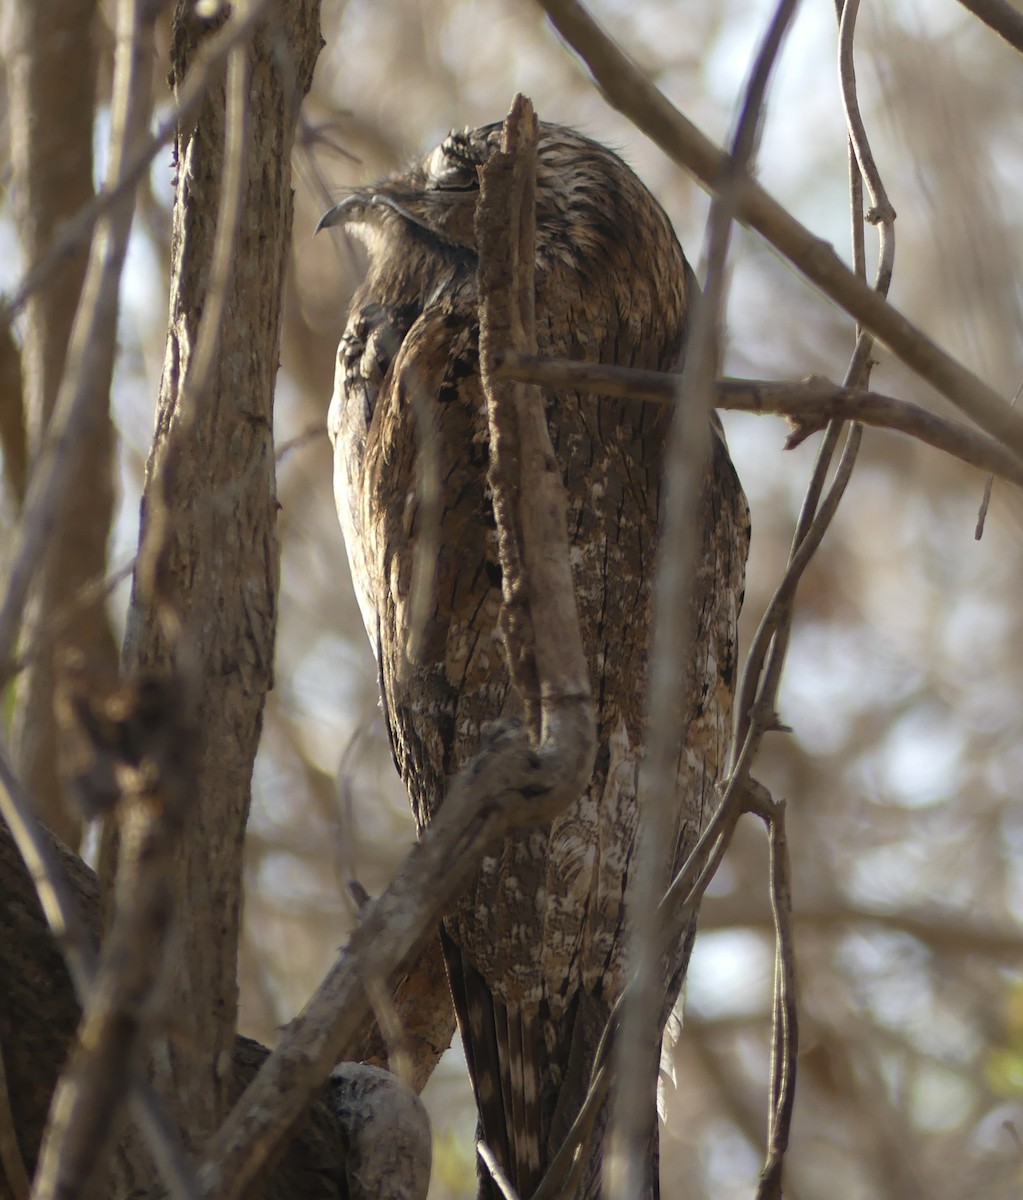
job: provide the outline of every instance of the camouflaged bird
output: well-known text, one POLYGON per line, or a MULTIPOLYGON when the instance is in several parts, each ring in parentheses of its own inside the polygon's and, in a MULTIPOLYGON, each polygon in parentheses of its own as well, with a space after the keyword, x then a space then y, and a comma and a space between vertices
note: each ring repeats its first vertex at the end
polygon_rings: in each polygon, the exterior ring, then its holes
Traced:
MULTIPOLYGON (((474 219, 479 167, 500 142, 500 124, 453 133, 420 163, 371 187, 354 190, 320 224, 345 226, 366 244, 369 270, 353 301, 339 351, 329 428, 335 447, 335 494, 360 605, 378 663, 384 713, 395 760, 421 828, 443 801, 448 780, 477 749, 484 724, 520 710, 510 687, 498 629, 502 579, 487 481, 488 435, 479 365, 474 219), (424 603, 412 599, 417 554, 432 585, 424 603)), ((635 848, 637 766, 641 753, 653 582, 659 517, 670 410, 664 405, 561 391, 546 399, 550 434, 566 483, 573 580, 596 706, 599 752, 587 792, 549 826, 517 833, 484 862, 471 888, 442 924, 449 979, 478 1106, 480 1131, 522 1200, 532 1195, 580 1109, 601 1032, 625 979, 624 901, 635 848)), ((539 352, 587 362, 679 371, 696 283, 663 210, 619 156, 568 128, 541 124, 536 179, 536 320, 539 352)), ((738 615, 748 539, 748 510, 722 441, 716 432, 702 502, 692 516, 701 537, 694 613, 696 629, 683 722, 674 861, 681 865, 710 812, 730 733, 738 615)), ((578 1197, 597 1196, 606 1111, 586 1143, 578 1197)), ((676 998, 689 954, 691 931, 666 967, 664 1020, 676 998)), ((651 1194, 656 1193, 657 1130, 651 1129, 651 1194)))

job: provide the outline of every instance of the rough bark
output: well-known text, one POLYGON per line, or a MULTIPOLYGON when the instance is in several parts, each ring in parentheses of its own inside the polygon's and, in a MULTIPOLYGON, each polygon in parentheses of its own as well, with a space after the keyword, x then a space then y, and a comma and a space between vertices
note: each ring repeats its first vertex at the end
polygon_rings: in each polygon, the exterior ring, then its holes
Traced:
MULTIPOLYGON (((15 1122, 14 1132, 23 1161, 30 1175, 34 1169, 54 1087, 69 1050, 80 1013, 70 978, 46 924, 32 883, 5 824, 0 821, 0 996, 0 1052, 3 1056, 8 1095, 15 1122)), ((338 1117, 327 1105, 317 1104, 296 1131, 296 1136, 275 1172, 268 1179, 264 1200, 343 1200, 347 1195, 345 1137, 338 1117)), ((76 856, 62 849, 61 854, 87 924, 98 937, 101 899, 95 875, 76 856)), ((238 1098, 264 1060, 268 1051, 249 1039, 237 1038, 234 1043, 227 1085, 231 1102, 238 1098)), ((123 1148, 115 1173, 120 1185, 116 1194, 125 1195, 135 1183, 150 1186, 146 1159, 123 1148)), ((7 1200, 13 1193, 0 1171, 0 1200, 7 1200)))
MULTIPOLYGON (((265 696, 272 682, 278 563, 272 422, 274 388, 279 359, 281 288, 292 223, 290 155, 298 112, 320 46, 317 0, 272 9, 272 19, 258 25, 248 53, 250 137, 242 165, 242 217, 211 370, 193 405, 182 403, 207 294, 224 170, 225 99, 222 85, 212 87, 193 125, 180 130, 176 144, 177 178, 168 345, 143 503, 143 539, 157 533, 159 606, 137 577, 125 649, 126 664, 155 667, 175 661, 193 676, 199 746, 199 794, 186 829, 174 881, 178 944, 168 1003, 178 1027, 157 1067, 158 1081, 193 1148, 216 1128, 229 1103, 229 1063, 236 1018, 236 967, 244 829, 249 807, 252 766, 260 734, 265 696), (176 614, 182 633, 176 638, 158 618, 158 607, 176 614), (166 517, 159 532, 150 527, 157 509, 166 517)), ((183 2, 175 13, 171 83, 177 89, 213 27, 183 2)))

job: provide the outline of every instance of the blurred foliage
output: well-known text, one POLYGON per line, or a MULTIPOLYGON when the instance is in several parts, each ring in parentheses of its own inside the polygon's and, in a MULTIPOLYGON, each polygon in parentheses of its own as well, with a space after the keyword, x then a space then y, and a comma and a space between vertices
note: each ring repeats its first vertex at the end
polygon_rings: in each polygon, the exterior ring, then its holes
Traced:
MULTIPOLYGON (((771 735, 756 773, 789 808, 802 1017, 799 1097, 787 1170, 788 1196, 903 1200, 1018 1195, 1023 1148, 1023 808, 1023 564, 1019 499, 999 484, 982 542, 972 536, 984 480, 977 473, 897 436, 870 431, 841 513, 802 585, 780 712, 794 733, 771 735)), ((255 779, 240 985, 244 1032, 266 1040, 299 1009, 353 921, 347 883, 355 877, 373 894, 386 884, 414 837, 376 706, 376 680, 333 511, 329 444, 322 432, 283 453, 279 466, 283 568, 276 679, 255 779)), ((357 246, 311 236, 319 215, 348 185, 378 176, 455 127, 500 119, 516 89, 531 95, 541 117, 577 126, 620 150, 663 201, 697 267, 707 200, 658 150, 607 107, 535 7, 521 0, 325 0, 323 49, 295 161, 296 217, 278 398, 277 444, 323 427, 337 339, 361 263, 357 246)), ((894 0, 864 7, 857 59, 863 115, 899 219, 893 302, 1010 399, 1023 377, 1023 157, 1018 112, 1023 62, 952 0, 894 0)), ((668 1104, 661 1171, 673 1200, 750 1196, 764 1142, 773 947, 762 831, 743 826, 705 905, 668 1104)), ((758 161, 763 181, 797 216, 849 257, 846 145, 836 77, 833 13, 827 5, 804 5, 778 70, 758 161)), ((719 141, 726 135, 753 47, 771 6, 762 0, 599 2, 593 10, 679 108, 719 141)), ((163 355, 171 168, 166 155, 153 168, 136 224, 124 290, 122 349, 115 386, 122 498, 109 564, 118 568, 134 553, 140 486, 163 355)), ((853 327, 747 233, 735 241, 726 370, 759 377, 841 376, 854 339, 853 327)), ((784 425, 772 418, 728 418, 729 441, 752 506, 754 538, 744 619, 746 645, 779 577, 815 446, 783 453, 784 425)), ((454 1050, 426 1089, 437 1135, 436 1200, 472 1190, 471 1099, 454 1050)), ((876 388, 945 412, 944 403, 880 350, 876 388)), ((0 217, 0 284, 8 287, 22 267, 9 219, 0 217)))

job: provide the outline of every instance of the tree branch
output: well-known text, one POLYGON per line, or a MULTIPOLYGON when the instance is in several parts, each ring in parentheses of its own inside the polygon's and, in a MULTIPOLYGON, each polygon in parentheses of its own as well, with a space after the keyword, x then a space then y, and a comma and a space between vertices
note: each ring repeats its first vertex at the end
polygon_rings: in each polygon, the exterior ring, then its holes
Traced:
MULTIPOLYGON (((533 656, 539 687, 539 730, 529 731, 513 721, 494 732, 478 754, 458 775, 392 886, 362 909, 362 920, 344 952, 208 1146, 200 1176, 206 1196, 235 1200, 260 1174, 340 1058, 346 1057, 371 1007, 364 980, 385 979, 422 942, 467 883, 484 854, 512 830, 547 821, 580 794, 590 776, 595 746, 595 725, 580 637, 564 627, 575 606, 569 578, 567 601, 563 584, 569 570, 563 493, 546 432, 541 399, 511 391, 487 397, 506 445, 496 450, 503 502, 495 505, 499 539, 516 550, 522 573, 516 586, 527 595, 534 642, 511 647, 517 663, 533 656), (515 480, 506 449, 515 449, 521 476, 515 480), (561 638, 553 639, 548 631, 553 623, 561 638)), ((482 171, 480 210, 481 360, 509 332, 530 342, 530 287, 517 268, 533 262, 532 250, 525 256, 519 239, 530 239, 533 200, 529 183, 536 131, 531 105, 518 97, 507 122, 502 148, 482 171)))
POLYGON ((122 834, 113 923, 104 941, 94 981, 86 996, 77 1044, 56 1088, 33 1191, 34 1200, 53 1200, 76 1195, 100 1165, 146 1041, 146 1014, 159 980, 162 954, 171 915, 171 866, 187 810, 196 795, 194 733, 184 713, 182 692, 176 681, 141 680, 95 703, 80 676, 69 690, 68 703, 80 732, 79 789, 91 813, 112 806, 122 834))
POLYGON ((706 485, 710 443, 709 422, 727 283, 726 265, 729 242, 757 142, 769 80, 798 0, 778 0, 760 43, 743 97, 731 147, 708 217, 706 239, 707 278, 686 342, 685 365, 679 383, 664 471, 665 498, 654 592, 653 630, 645 714, 645 753, 639 776, 636 866, 628 900, 630 984, 623 1002, 615 1056, 612 1116, 608 1133, 604 1193, 612 1200, 637 1200, 653 1190, 648 1148, 651 1128, 656 1128, 655 1099, 648 1082, 655 1078, 660 1046, 649 1030, 658 1028, 665 1003, 659 904, 671 883, 673 827, 677 821, 679 764, 688 748, 680 741, 682 698, 693 684, 682 664, 691 660, 694 631, 694 591, 699 533, 693 514, 700 511, 700 489, 706 485))
MULTIPOLYGON (((744 187, 737 218, 754 229, 826 295, 870 331, 900 359, 992 435, 1023 456, 1023 417, 1010 411, 1003 397, 932 341, 923 332, 847 268, 830 245, 812 234, 751 179, 744 187)), ((672 106, 575 0, 538 0, 558 30, 588 66, 597 86, 609 101, 711 192, 717 190, 726 170, 726 154, 672 106)))
POLYGON ((564 485, 548 432, 543 397, 537 387, 510 386, 495 377, 495 355, 508 346, 535 353, 536 339, 534 311, 535 159, 538 124, 530 102, 517 95, 506 123, 501 148, 481 170, 476 232, 479 255, 481 377, 487 401, 491 438, 491 481, 501 554, 504 594, 502 617, 512 682, 528 706, 538 704, 538 725, 533 731, 540 746, 556 757, 566 755, 563 766, 581 793, 589 779, 596 746, 595 717, 571 574, 564 485))
POLYGON ((1018 51, 1023 54, 1023 14, 1008 0, 958 0, 964 7, 998 34, 1018 51))
MULTIPOLYGON (((794 427, 786 442, 786 449, 794 448, 821 429, 833 418, 853 421, 911 436, 972 466, 994 474, 1018 486, 1023 486, 1023 461, 999 441, 970 426, 944 418, 916 404, 870 390, 840 386, 819 375, 795 382, 724 378, 716 381, 715 408, 761 415, 774 414, 789 418, 794 427)), ((523 355, 510 350, 501 356, 496 373, 511 379, 536 383, 550 389, 567 388, 603 395, 670 403, 676 394, 679 378, 671 374, 523 355)))
MULTIPOLYGON (((432 930, 472 875, 484 854, 512 830, 549 820, 552 788, 557 784, 544 757, 531 747, 521 726, 499 729, 457 776, 438 811, 391 886, 362 910, 362 921, 335 964, 206 1149, 200 1176, 205 1196, 234 1200, 259 1176, 291 1128, 323 1086, 335 1064, 346 1057, 371 1009, 363 978, 387 978, 432 930)), ((576 780, 560 788, 563 804, 577 794, 576 780)))

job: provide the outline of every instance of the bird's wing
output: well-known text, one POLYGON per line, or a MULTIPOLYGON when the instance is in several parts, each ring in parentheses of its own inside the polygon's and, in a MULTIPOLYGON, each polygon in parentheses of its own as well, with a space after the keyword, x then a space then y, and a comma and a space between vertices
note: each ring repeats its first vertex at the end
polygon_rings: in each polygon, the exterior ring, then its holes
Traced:
MULTIPOLYGON (((548 419, 569 496, 569 536, 582 633, 595 690, 600 748, 591 787, 549 827, 519 832, 483 863, 474 884, 445 921, 445 954, 485 1137, 522 1198, 531 1194, 582 1103, 601 1030, 624 983, 624 906, 634 851, 636 774, 640 755, 661 476, 669 416, 664 406, 563 393, 548 400, 548 419)), ((351 560, 379 662, 384 708, 396 762, 422 825, 442 800, 448 779, 479 747, 483 726, 515 708, 497 632, 501 577, 486 473, 488 453, 473 297, 448 295, 411 320, 391 357, 366 354, 373 337, 356 336, 334 417, 341 523, 352 531, 351 560)), ((691 847, 713 797, 727 738, 735 656, 734 627, 745 555, 745 508, 726 454, 715 451, 697 520, 702 531, 695 641, 679 732, 688 735, 681 761, 677 859, 691 847)), ((692 939, 685 937, 668 965, 667 1006, 673 1001, 692 939)), ((579 1195, 597 1194, 600 1154, 593 1154, 579 1195)), ((607 348, 582 346, 586 358, 612 358, 607 348)))

